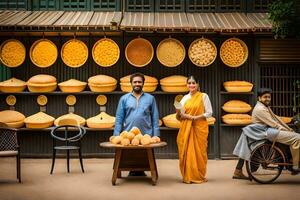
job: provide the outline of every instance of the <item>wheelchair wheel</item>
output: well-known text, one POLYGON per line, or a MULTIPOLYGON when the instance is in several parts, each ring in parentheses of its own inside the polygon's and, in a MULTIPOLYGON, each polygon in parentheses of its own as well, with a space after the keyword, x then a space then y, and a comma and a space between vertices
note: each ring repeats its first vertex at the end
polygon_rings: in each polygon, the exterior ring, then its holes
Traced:
POLYGON ((246 162, 246 168, 250 179, 254 179, 256 182, 264 184, 271 183, 277 179, 280 175, 282 171, 283 167, 283 163, 285 162, 285 158, 283 153, 279 148, 275 146, 272 149, 272 145, 264 143, 255 148, 252 152, 250 158, 250 160, 246 162))

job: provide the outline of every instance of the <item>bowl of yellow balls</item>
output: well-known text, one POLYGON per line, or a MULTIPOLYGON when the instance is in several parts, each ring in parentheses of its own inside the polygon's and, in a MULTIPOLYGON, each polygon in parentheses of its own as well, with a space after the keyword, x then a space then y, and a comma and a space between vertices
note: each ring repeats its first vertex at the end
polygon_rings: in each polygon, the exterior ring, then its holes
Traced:
POLYGON ((231 39, 227 39, 221 46, 220 51, 220 57, 223 63, 230 67, 237 68, 235 67, 239 67, 245 63, 248 57, 248 49, 246 44, 241 40, 237 38, 229 38, 231 39))
POLYGON ((110 67, 114 65, 119 59, 120 55, 120 51, 119 47, 114 40, 107 38, 102 38, 95 43, 92 50, 92 55, 93 59, 99 66, 104 67, 110 67))

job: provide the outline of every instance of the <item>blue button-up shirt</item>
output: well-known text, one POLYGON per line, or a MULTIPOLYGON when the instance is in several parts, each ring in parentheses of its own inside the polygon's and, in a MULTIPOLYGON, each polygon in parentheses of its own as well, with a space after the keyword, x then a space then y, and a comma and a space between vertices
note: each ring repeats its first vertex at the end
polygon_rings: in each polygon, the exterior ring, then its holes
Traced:
POLYGON ((135 126, 139 128, 143 134, 148 134, 152 136, 160 136, 159 125, 159 116, 155 98, 151 95, 147 93, 143 93, 138 100, 131 92, 122 96, 119 102, 116 114, 116 118, 114 131, 114 135, 119 135, 122 130, 128 131, 135 126))

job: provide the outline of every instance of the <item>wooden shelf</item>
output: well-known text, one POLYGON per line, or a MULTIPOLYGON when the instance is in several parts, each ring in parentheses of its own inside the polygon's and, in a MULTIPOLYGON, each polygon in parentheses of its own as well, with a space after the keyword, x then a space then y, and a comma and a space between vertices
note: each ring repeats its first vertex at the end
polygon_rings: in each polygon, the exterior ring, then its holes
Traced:
MULTIPOLYGON (((19 128, 18 131, 35 131, 33 132, 42 131, 52 131, 50 130, 54 128, 55 127, 51 127, 47 128, 40 129, 26 128, 19 128)), ((93 128, 83 127, 88 131, 112 131, 115 129, 113 128, 93 128)), ((159 128, 161 129, 159 130, 164 131, 177 131, 180 129, 176 128, 171 128, 163 126, 159 128)), ((212 127, 215 125, 210 125, 208 126, 212 127)), ((71 129, 70 131, 72 131, 71 129)))
MULTIPOLYGON (((19 128, 18 131, 50 131, 55 127, 48 127, 50 128, 46 128, 40 129, 42 128, 37 129, 29 128, 19 128)), ((88 131, 112 131, 115 129, 113 128, 93 128, 83 127, 88 131)), ((180 130, 176 128, 161 127, 160 126, 160 130, 180 130)), ((70 131, 72 131, 71 128, 70 131)))
POLYGON ((248 125, 241 125, 235 124, 237 125, 229 124, 220 124, 220 126, 225 127, 244 127, 248 125))
MULTIPOLYGON (((227 124, 220 124, 220 126, 225 127, 244 127, 248 125, 239 125, 227 124)), ((293 124, 286 124, 290 127, 295 127, 295 125, 293 124)), ((249 125, 251 124, 247 124, 249 125)))
MULTIPOLYGON (((6 93, 0 92, 1 95, 42 95, 40 94, 47 95, 82 95, 90 95, 107 94, 126 94, 127 92, 120 91, 106 92, 98 92, 86 91, 75 93, 69 93, 58 91, 51 92, 39 93, 32 92, 26 91, 22 92, 14 93, 6 93)), ((183 92, 171 92, 157 91, 153 91, 155 92, 150 92, 150 94, 159 94, 164 95, 175 94, 173 95, 182 94, 186 94, 183 92)))
POLYGON ((236 95, 240 94, 247 95, 252 95, 255 93, 253 92, 231 92, 221 91, 220 94, 229 95, 236 95))

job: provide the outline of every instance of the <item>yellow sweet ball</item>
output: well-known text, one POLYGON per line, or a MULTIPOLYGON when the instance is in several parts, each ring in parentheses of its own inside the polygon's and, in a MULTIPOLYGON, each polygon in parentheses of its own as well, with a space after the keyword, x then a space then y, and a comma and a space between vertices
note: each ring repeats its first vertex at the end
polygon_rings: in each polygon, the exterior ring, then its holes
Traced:
POLYGON ((109 141, 112 142, 112 140, 117 136, 110 136, 109 141))
POLYGON ((121 136, 117 136, 113 138, 111 142, 114 144, 118 144, 121 143, 121 142, 123 138, 121 136))
POLYGON ((151 137, 156 140, 156 143, 158 143, 162 140, 157 136, 153 136, 155 137, 151 137))
POLYGON ((130 144, 130 140, 127 138, 123 138, 121 141, 121 145, 126 146, 128 146, 130 144))
POLYGON ((151 138, 152 137, 148 134, 144 134, 146 135, 143 135, 143 137, 151 138))
POLYGON ((139 140, 140 141, 143 136, 142 134, 139 134, 134 137, 134 138, 139 140))
POLYGON ((149 145, 151 142, 151 138, 147 137, 142 137, 141 140, 141 144, 144 145, 149 145))
POLYGON ((135 136, 135 134, 131 132, 127 132, 126 137, 127 138, 131 141, 135 136))
POLYGON ((156 139, 154 138, 150 138, 150 142, 151 144, 156 143, 156 139))
POLYGON ((132 145, 134 146, 138 146, 140 143, 139 139, 135 138, 133 138, 131 142, 132 145))
POLYGON ((131 127, 133 128, 129 131, 135 134, 136 135, 141 134, 141 133, 140 129, 136 127, 131 127))
POLYGON ((122 138, 127 138, 127 136, 128 132, 126 131, 122 131, 120 135, 122 138))

